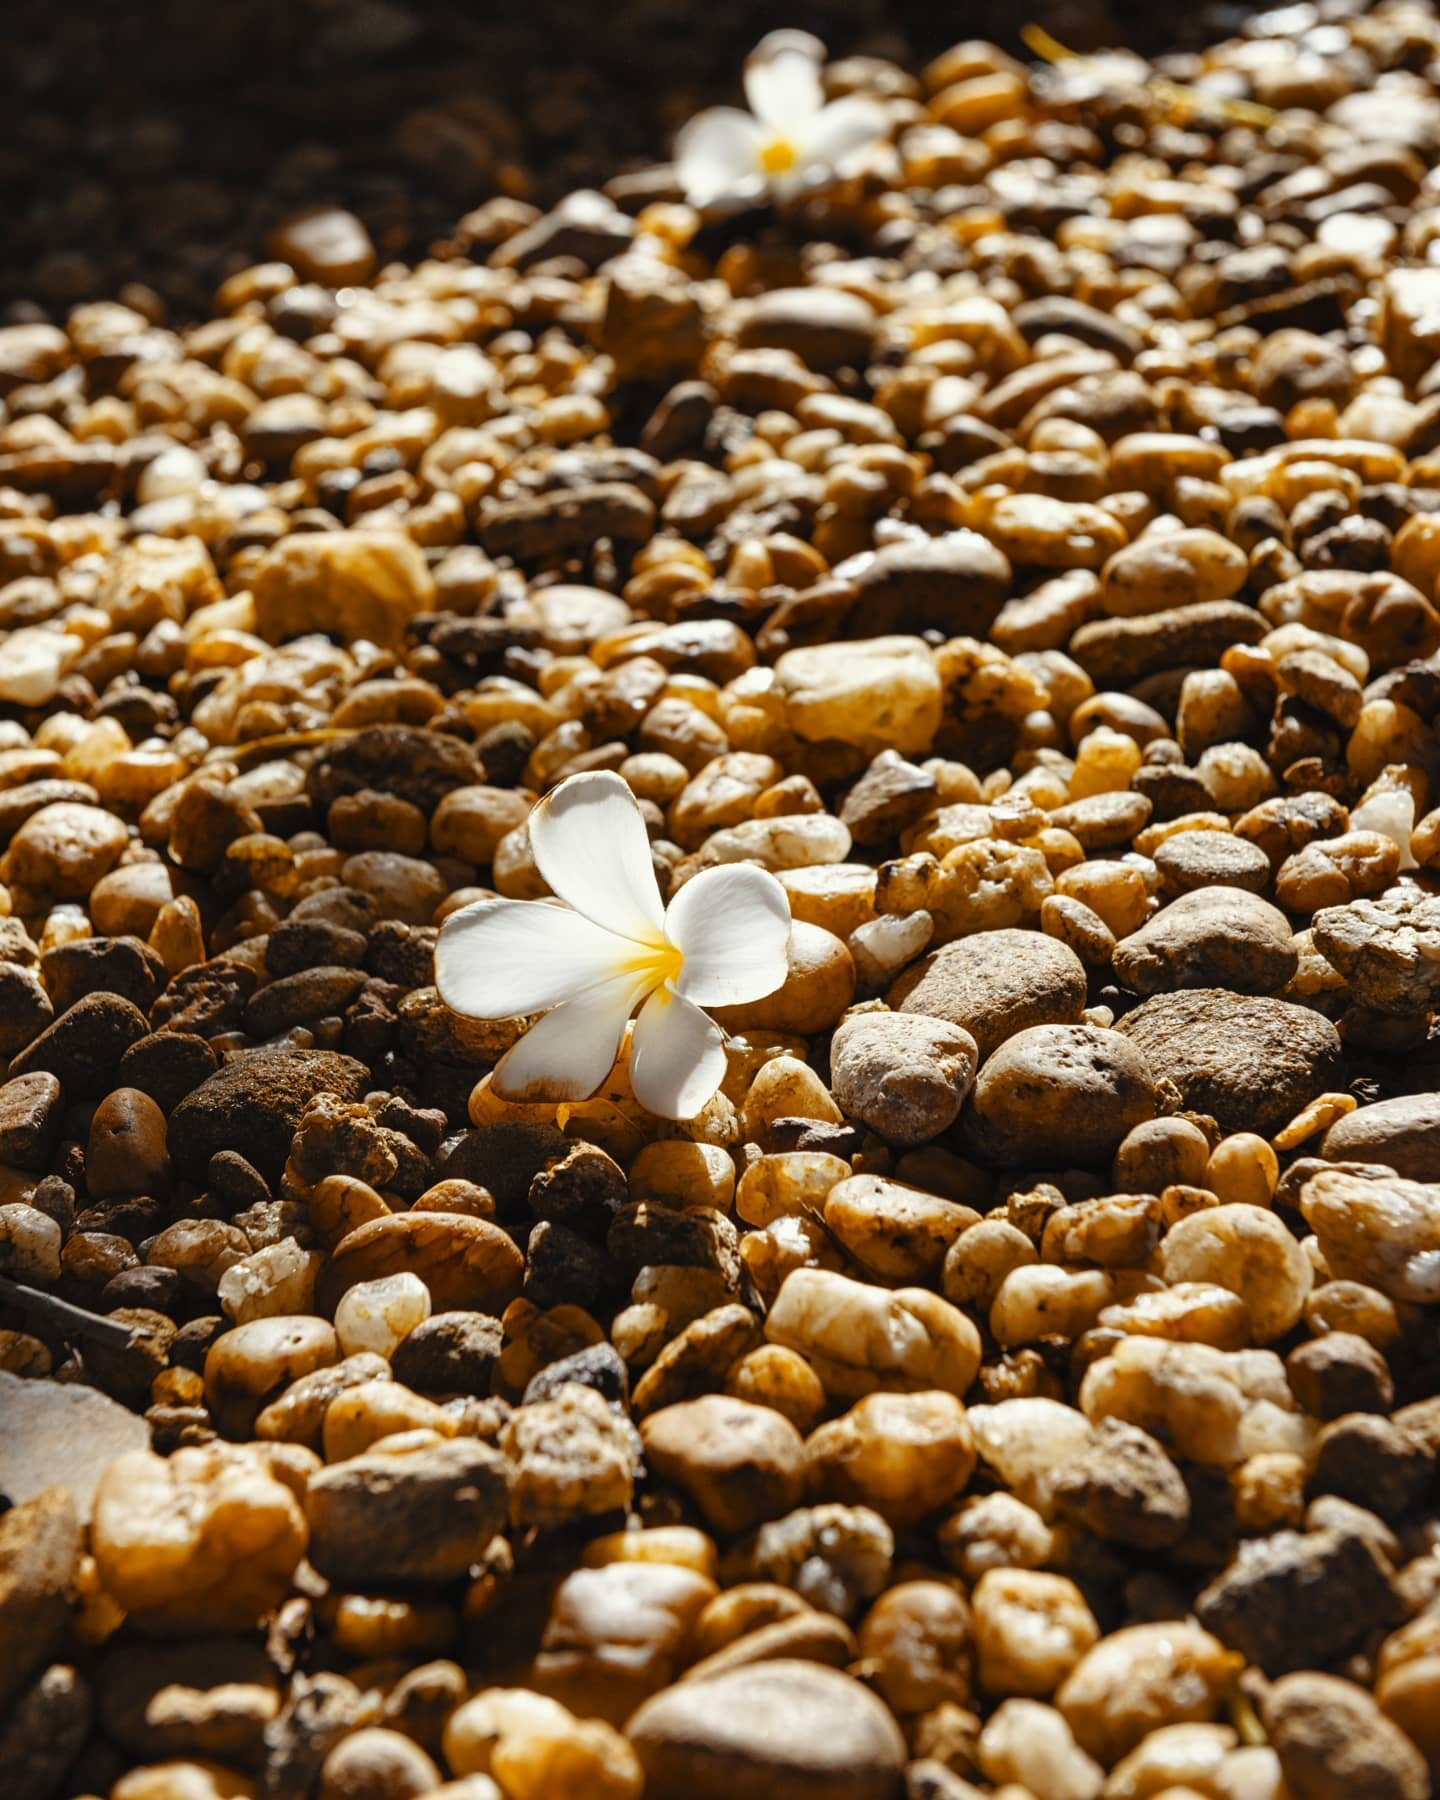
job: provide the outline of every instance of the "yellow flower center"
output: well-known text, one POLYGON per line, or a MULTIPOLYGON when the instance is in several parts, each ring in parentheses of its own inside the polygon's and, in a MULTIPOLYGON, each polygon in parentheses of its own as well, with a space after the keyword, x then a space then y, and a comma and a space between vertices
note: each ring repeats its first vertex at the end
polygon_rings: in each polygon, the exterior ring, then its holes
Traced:
POLYGON ((677 979, 684 965, 684 954, 679 948, 658 937, 652 944, 637 945, 636 953, 624 966, 624 973, 645 974, 652 979, 654 986, 660 987, 677 979))
POLYGON ((764 145, 760 153, 760 163, 765 175, 772 176, 785 173, 793 167, 798 159, 798 154, 793 143, 786 138, 777 136, 764 145))

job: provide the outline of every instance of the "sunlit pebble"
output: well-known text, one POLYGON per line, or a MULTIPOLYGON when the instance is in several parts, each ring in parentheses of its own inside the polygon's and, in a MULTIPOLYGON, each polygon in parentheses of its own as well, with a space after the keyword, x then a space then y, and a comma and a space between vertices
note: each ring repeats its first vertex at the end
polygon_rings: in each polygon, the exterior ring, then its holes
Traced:
POLYGON ((1391 248, 1396 234, 1396 227, 1386 219, 1343 212, 1322 221, 1317 232, 1317 241, 1327 247, 1363 256, 1383 257, 1391 248))
POLYGON ((1355 831, 1373 831, 1393 840, 1401 851, 1401 869, 1414 869, 1417 864, 1410 847, 1415 818, 1414 798, 1408 791, 1398 788, 1386 788, 1367 797, 1351 812, 1351 829, 1355 831))
POLYGON ((334 1323, 340 1344, 347 1356, 368 1350, 388 1358, 409 1333, 430 1316, 431 1304, 428 1288, 414 1273, 404 1272, 356 1285, 345 1294, 336 1309, 334 1323))
POLYGON ((142 505, 180 497, 196 492, 208 478, 208 471, 202 459, 189 449, 178 445, 163 451, 150 462, 139 476, 136 489, 137 497, 142 505))

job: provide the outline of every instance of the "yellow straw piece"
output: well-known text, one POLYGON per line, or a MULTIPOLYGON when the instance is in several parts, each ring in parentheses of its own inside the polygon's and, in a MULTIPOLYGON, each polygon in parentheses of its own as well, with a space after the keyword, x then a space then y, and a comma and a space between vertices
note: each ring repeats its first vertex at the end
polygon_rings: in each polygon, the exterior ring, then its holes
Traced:
MULTIPOLYGON (((1223 98, 1211 95, 1200 89, 1162 79, 1139 84, 1140 91, 1184 114, 1210 110, 1236 123, 1265 127, 1274 123, 1278 116, 1276 110, 1256 102, 1223 98)), ((1089 59, 1067 48, 1041 26, 1032 22, 1021 27, 1020 36, 1026 47, 1043 60, 1054 65, 1085 62, 1089 59)))

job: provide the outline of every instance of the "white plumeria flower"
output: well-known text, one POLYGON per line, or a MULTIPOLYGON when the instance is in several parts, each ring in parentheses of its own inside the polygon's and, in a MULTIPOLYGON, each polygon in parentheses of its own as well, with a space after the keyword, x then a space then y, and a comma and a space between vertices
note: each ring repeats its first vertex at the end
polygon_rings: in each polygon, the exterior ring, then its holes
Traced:
POLYGON ((677 175, 690 203, 700 209, 724 202, 735 206, 755 203, 768 193, 779 199, 790 198, 844 170, 858 154, 886 131, 888 114, 876 101, 851 95, 824 105, 821 75, 825 52, 818 40, 803 32, 782 29, 767 36, 745 62, 744 83, 751 113, 728 107, 710 108, 696 115, 677 135, 674 158, 677 175))
POLYGON ((791 917, 787 893, 774 876, 751 864, 726 865, 703 871, 682 887, 667 909, 662 905, 643 816, 629 787, 617 773, 597 772, 571 776, 540 802, 528 819, 531 849, 542 876, 562 902, 488 899, 463 908, 446 920, 436 950, 436 980, 441 997, 457 1012, 486 1020, 546 1013, 506 1054, 492 1073, 492 1090, 507 1100, 582 1100, 595 1093, 614 1065, 630 1015, 640 1006, 631 1041, 629 1073, 636 1098, 649 1112, 672 1119, 690 1119, 711 1099, 725 1072, 724 1032, 700 1008, 750 1002, 775 991, 785 981, 791 917))

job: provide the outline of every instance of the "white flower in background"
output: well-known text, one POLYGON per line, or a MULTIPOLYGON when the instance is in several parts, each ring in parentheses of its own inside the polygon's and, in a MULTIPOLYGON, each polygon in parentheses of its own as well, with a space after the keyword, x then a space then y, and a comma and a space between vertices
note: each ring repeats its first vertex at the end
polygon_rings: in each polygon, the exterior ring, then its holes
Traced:
POLYGON ((825 46, 807 33, 784 29, 768 35, 746 61, 743 83, 752 112, 726 107, 710 108, 696 115, 677 135, 674 158, 677 175, 691 204, 701 208, 724 202, 734 205, 753 204, 768 193, 782 200, 821 184, 838 173, 887 129, 887 113, 876 101, 851 95, 824 105, 822 80, 825 46))
POLYGON ((668 909, 662 905, 643 816, 627 784, 616 773, 596 772, 567 778, 533 810, 528 823, 533 857, 544 879, 563 902, 488 899, 459 910, 446 921, 435 952, 439 994, 454 1011, 484 1020, 547 1012, 508 1052, 493 1071, 492 1088, 502 1099, 578 1101, 596 1092, 614 1064, 628 1021, 638 1005, 628 1065, 635 1097, 649 1112, 672 1119, 692 1118, 714 1094, 725 1072, 724 1034, 700 1007, 748 1003, 776 990, 785 981, 791 918, 787 894, 771 873, 741 863, 702 871, 679 890, 668 909))

